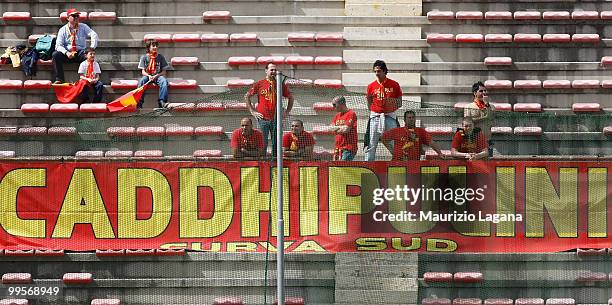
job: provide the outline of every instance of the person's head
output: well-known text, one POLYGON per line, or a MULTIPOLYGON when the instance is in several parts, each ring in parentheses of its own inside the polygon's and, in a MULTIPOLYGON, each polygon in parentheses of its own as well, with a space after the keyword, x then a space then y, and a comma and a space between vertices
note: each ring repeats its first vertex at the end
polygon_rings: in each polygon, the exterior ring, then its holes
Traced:
POLYGON ((266 78, 271 80, 276 78, 277 70, 277 65, 271 62, 267 64, 265 70, 266 74, 266 78))
POLYGON ((404 116, 405 126, 409 128, 413 128, 416 127, 416 115, 414 111, 413 110, 409 110, 404 112, 404 116))
POLYGON ((250 117, 246 117, 240 120, 242 121, 240 122, 242 131, 243 133, 247 134, 247 135, 252 133, 253 129, 253 125, 252 120, 250 117))
POLYGON ((483 82, 479 81, 475 83, 474 83, 472 87, 472 91, 475 98, 482 101, 487 95, 487 90, 483 82))
POLYGON ((463 129, 466 134, 470 134, 473 130, 474 128, 474 124, 473 119, 469 117, 465 117, 464 119, 463 117, 462 123, 463 129))
POLYGON ((159 43, 154 39, 150 39, 146 41, 145 46, 147 53, 155 53, 157 52, 159 43))
POLYGON ((388 70, 388 69, 385 62, 382 60, 376 60, 373 65, 373 71, 378 79, 380 80, 384 80, 386 77, 388 70))
POLYGON ((291 121, 291 129, 292 133, 296 135, 300 135, 303 131, 304 130, 303 123, 301 120, 296 120, 298 119, 291 121))
POLYGON ((79 22, 80 13, 77 9, 71 8, 71 9, 66 10, 67 20, 71 25, 73 25, 79 22))
POLYGON ((346 99, 343 97, 345 96, 337 96, 333 99, 332 104, 334 107, 335 111, 341 112, 343 113, 347 111, 348 109, 346 105, 346 99))
POLYGON ((96 53, 94 48, 89 47, 85 49, 86 60, 87 59, 89 61, 94 61, 95 59, 96 53))

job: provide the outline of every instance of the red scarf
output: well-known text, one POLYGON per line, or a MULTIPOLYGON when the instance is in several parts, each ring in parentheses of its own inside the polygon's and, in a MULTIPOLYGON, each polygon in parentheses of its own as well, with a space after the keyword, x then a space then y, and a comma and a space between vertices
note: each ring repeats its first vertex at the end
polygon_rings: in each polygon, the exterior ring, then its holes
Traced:
POLYGON ((88 78, 93 78, 94 72, 94 61, 92 60, 93 61, 88 61, 87 71, 86 72, 85 77, 88 78))
POLYGON ((488 106, 487 104, 482 101, 478 99, 474 99, 474 102, 479 109, 482 110, 487 108, 488 106))
POLYGON ((156 62, 157 52, 153 52, 155 53, 147 53, 149 57, 150 61, 147 67, 147 73, 152 74, 154 74, 156 71, 156 62))
POLYGON ((70 27, 69 24, 67 29, 69 36, 69 40, 71 43, 71 52, 76 52, 77 50, 77 39, 78 27, 79 29, 78 23, 75 23, 74 29, 70 31, 70 27))

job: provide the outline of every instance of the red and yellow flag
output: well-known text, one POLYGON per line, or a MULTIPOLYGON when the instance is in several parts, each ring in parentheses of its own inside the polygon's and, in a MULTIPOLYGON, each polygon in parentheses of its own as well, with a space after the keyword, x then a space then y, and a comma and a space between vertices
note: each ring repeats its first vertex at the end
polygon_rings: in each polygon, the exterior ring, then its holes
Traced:
POLYGON ((127 93, 106 105, 109 112, 114 112, 127 110, 136 107, 143 93, 147 86, 147 83, 143 86, 135 89, 127 93))
POLYGON ((80 79, 79 81, 73 84, 71 83, 65 83, 52 85, 56 95, 58 101, 62 103, 69 103, 73 101, 82 91, 88 82, 86 80, 80 79))

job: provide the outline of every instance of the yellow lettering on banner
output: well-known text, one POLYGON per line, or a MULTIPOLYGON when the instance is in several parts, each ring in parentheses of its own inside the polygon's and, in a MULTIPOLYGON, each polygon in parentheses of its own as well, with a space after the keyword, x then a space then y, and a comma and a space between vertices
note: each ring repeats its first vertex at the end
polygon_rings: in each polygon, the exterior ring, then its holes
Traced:
POLYGON ((215 237, 220 235, 227 230, 232 221, 234 209, 234 204, 233 189, 229 179, 224 173, 217 169, 209 168, 183 168, 179 170, 180 188, 179 196, 180 200, 180 238, 198 238, 215 237), (199 201, 213 201, 213 216, 208 219, 199 219, 199 201), (212 198, 199 198, 199 187, 210 187, 214 194, 212 198))
POLYGON ((302 242, 293 250, 290 252, 327 252, 324 248, 315 241, 313 240, 305 240, 302 242))
MULTIPOLYGON (((496 169, 496 201, 497 209, 496 213, 501 214, 515 214, 516 212, 515 179, 515 167, 500 167, 496 169)), ((501 237, 515 237, 515 221, 501 221, 496 226, 496 236, 501 237)))
MULTIPOLYGON (((390 221, 393 227, 402 233, 411 234, 423 233, 429 231, 436 225, 436 221, 418 220, 410 220, 408 219, 404 221, 390 221)), ((407 185, 406 176, 406 167, 390 167, 388 170, 388 189, 395 189, 397 185, 401 188, 407 185)), ((439 171, 439 167, 421 167, 421 184, 425 186, 425 188, 432 188, 436 187, 438 180, 436 178, 439 171)), ((388 201, 390 214, 397 214, 403 211, 408 211, 407 204, 410 204, 405 200, 391 200, 393 201, 388 201)), ((421 201, 420 211, 426 213, 430 211, 434 213, 438 213, 438 203, 430 200, 421 201)), ((421 185, 408 186, 414 188, 421 188, 421 185)))
POLYGON ((362 175, 375 175, 373 171, 367 168, 353 167, 329 167, 328 189, 329 211, 329 234, 333 235, 338 234, 346 234, 348 231, 348 215, 357 215, 371 211, 375 207, 371 200, 367 204, 368 208, 362 212, 362 196, 367 196, 372 199, 374 188, 378 188, 379 184, 377 179, 373 179, 368 183, 362 184, 362 175), (361 195, 357 196, 347 196, 347 187, 348 185, 361 186, 361 195))
POLYGON ((358 251, 378 251, 385 250, 387 247, 386 241, 384 237, 361 237, 356 240, 357 248, 358 251))
POLYGON ((578 170, 575 168, 560 168, 559 173, 559 190, 558 194, 548 174, 546 168, 537 168, 527 167, 526 172, 525 187, 526 213, 525 217, 527 237, 543 237, 545 233, 544 228, 544 209, 546 209, 550 218, 552 224, 559 237, 577 237, 578 213, 578 170))
MULTIPOLYGON (((463 235, 470 236, 491 236, 490 222, 486 222, 476 221, 472 222, 468 221, 452 221, 451 223, 457 232, 463 235)), ((451 189, 466 188, 467 171, 465 166, 448 166, 449 180, 451 189)), ((467 202, 459 206, 457 203, 449 203, 449 213, 457 212, 457 214, 463 214, 465 210, 469 213, 478 213, 473 211, 471 212, 468 209, 471 203, 467 202)))
MULTIPOLYGON (((277 198, 276 194, 277 190, 277 172, 276 168, 271 168, 272 173, 271 184, 271 192, 260 192, 259 168, 255 167, 241 168, 241 225, 242 237, 256 237, 260 236, 260 212, 272 210, 271 217, 271 228, 272 236, 277 236, 277 198)), ((289 168, 283 168, 283 207, 284 229, 284 236, 289 236, 290 221, 289 216, 289 168)))
POLYGON ((25 187, 46 187, 46 169, 42 168, 34 169, 16 169, 6 173, 0 184, 0 224, 8 234, 21 237, 42 238, 46 238, 46 221, 42 219, 20 219, 17 213, 17 199, 20 188, 25 187))
POLYGON ((253 252, 257 251, 257 244, 253 242, 228 242, 226 248, 227 246, 227 252, 253 252))
POLYGON ((606 197, 608 192, 607 187, 607 168, 589 168, 588 171, 588 237, 597 238, 599 237, 604 238, 608 236, 607 229, 607 214, 606 205, 607 207, 606 197))
POLYGON ((311 236, 319 234, 319 192, 318 167, 302 167, 299 169, 300 177, 300 185, 299 189, 300 195, 300 207, 299 211, 300 219, 300 236, 311 236))
POLYGON ((99 239, 104 238, 115 238, 115 236, 104 202, 97 184, 94 173, 92 169, 77 168, 74 171, 69 185, 56 223, 52 235, 53 238, 71 238, 75 224, 90 224, 95 237, 99 239))
MULTIPOLYGON (((267 242, 259 242, 259 243, 263 248, 268 250, 270 252, 277 252, 277 248, 273 245, 270 243, 266 241, 267 242)), ((295 243, 295 241, 286 241, 285 239, 284 244, 284 248, 285 250, 295 243)))
POLYGON ((427 251, 430 252, 452 252, 456 251, 457 247, 457 243, 456 242, 452 240, 440 239, 427 239, 427 251))
POLYGON ((207 244, 205 243, 197 242, 193 242, 195 243, 191 243, 191 247, 190 249, 195 251, 212 252, 221 252, 222 244, 221 242, 211 242, 208 246, 208 248, 206 248, 207 244))
POLYGON ((164 175, 153 169, 118 169, 118 238, 152 238, 161 234, 169 225, 172 212, 172 195, 170 186, 164 175), (150 219, 137 219, 137 188, 148 188, 152 194, 152 211, 150 219))
POLYGON ((421 246, 421 238, 417 237, 415 237, 411 238, 410 244, 406 246, 404 245, 403 244, 403 239, 398 237, 396 237, 391 239, 393 249, 404 251, 411 251, 418 250, 421 246))

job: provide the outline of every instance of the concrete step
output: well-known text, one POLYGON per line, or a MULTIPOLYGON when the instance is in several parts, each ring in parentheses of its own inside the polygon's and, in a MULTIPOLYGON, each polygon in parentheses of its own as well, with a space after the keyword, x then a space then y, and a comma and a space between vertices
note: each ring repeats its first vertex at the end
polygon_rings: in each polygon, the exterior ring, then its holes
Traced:
POLYGON ((341 266, 336 266, 336 271, 337 277, 356 277, 379 278, 416 278, 418 275, 418 267, 415 265, 393 265, 375 266, 353 265, 343 265, 341 266))
POLYGON ((370 290, 397 291, 401 291, 408 288, 414 288, 418 287, 417 280, 409 278, 374 278, 352 277, 338 277, 335 284, 336 289, 344 289, 348 290, 353 289, 359 289, 367 291, 370 290))
POLYGON ((394 291, 382 290, 375 290, 339 289, 335 289, 335 300, 338 302, 367 303, 372 304, 403 303, 413 304, 417 302, 418 294, 416 288, 412 291, 408 290, 398 290, 394 291))

